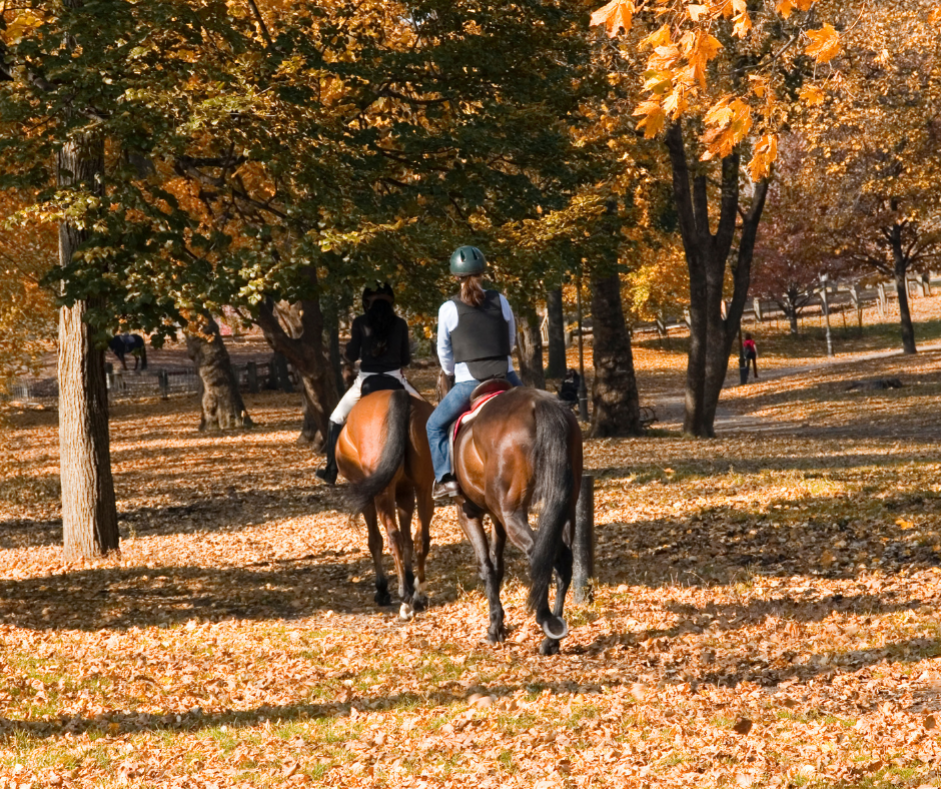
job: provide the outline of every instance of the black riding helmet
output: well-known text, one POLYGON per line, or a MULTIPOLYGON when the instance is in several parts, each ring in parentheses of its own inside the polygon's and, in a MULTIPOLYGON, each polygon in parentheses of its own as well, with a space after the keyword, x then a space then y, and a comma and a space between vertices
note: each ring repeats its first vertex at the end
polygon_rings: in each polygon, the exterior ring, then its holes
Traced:
POLYGON ((458 248, 452 253, 450 260, 450 270, 453 275, 460 276, 467 276, 480 275, 485 271, 486 261, 482 252, 477 247, 465 245, 458 248))
POLYGON ((377 281, 375 290, 367 286, 362 293, 362 302, 364 313, 368 310, 372 301, 376 297, 382 297, 394 305, 395 299, 393 290, 387 281, 381 285, 377 281))

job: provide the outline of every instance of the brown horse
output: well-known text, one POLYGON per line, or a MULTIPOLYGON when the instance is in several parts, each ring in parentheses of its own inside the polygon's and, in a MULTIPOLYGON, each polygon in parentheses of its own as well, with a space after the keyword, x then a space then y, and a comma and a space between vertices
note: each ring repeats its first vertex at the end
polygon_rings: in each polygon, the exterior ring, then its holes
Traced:
POLYGON ((336 454, 338 469, 350 483, 344 498, 353 513, 363 513, 368 529, 368 540, 376 575, 376 603, 383 606, 391 603, 386 575, 383 568, 383 538, 377 524, 381 522, 387 534, 399 581, 400 617, 407 619, 427 605, 425 591, 425 563, 430 544, 429 529, 434 506, 431 494, 434 476, 425 425, 433 407, 429 403, 402 390, 375 392, 362 398, 354 407, 338 440, 336 454), (420 523, 417 551, 414 546, 411 524, 416 504, 420 523), (412 569, 413 552, 416 559, 416 575, 412 569))
POLYGON ((499 595, 504 571, 503 552, 507 536, 529 558, 531 585, 528 603, 546 636, 539 650, 544 656, 559 653, 559 642, 569 631, 562 617, 565 596, 572 578, 572 538, 583 463, 582 432, 573 414, 554 397, 542 391, 520 387, 499 395, 483 405, 470 423, 459 431, 454 450, 454 466, 465 500, 458 505, 458 520, 475 551, 489 603, 488 642, 499 642, 505 638, 504 614, 499 595), (541 502, 537 532, 532 532, 527 520, 532 503, 541 502), (556 605, 551 613, 548 603, 548 588, 555 567, 557 579, 556 605), (489 515, 494 525, 489 539, 483 525, 483 515, 489 515))

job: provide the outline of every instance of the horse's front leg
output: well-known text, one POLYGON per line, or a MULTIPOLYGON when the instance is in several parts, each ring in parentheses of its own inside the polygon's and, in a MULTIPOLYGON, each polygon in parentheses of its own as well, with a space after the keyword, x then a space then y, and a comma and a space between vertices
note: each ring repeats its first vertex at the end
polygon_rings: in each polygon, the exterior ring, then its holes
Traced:
POLYGON ((388 581, 383 566, 383 538, 378 526, 377 513, 375 504, 371 502, 363 512, 368 531, 368 542, 374 565, 376 593, 374 599, 378 606, 387 606, 391 604, 391 600, 388 589, 388 581))
MULTIPOLYGON (((483 524, 483 513, 468 502, 458 505, 458 520, 474 550, 479 565, 481 578, 484 582, 489 606, 489 626, 487 632, 487 640, 491 643, 502 642, 506 635, 504 625, 504 612, 500 600, 500 591, 501 579, 493 563, 487 536, 483 524)), ((502 566, 502 556, 500 561, 502 566)))

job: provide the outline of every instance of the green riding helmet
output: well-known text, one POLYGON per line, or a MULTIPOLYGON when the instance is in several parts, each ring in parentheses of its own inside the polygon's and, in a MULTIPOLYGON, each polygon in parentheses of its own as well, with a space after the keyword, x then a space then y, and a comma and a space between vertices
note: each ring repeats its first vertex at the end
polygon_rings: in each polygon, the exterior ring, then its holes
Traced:
POLYGON ((486 261, 482 252, 477 248, 473 246, 461 246, 452 253, 450 260, 450 268, 451 274, 458 276, 468 276, 481 274, 485 271, 486 261))

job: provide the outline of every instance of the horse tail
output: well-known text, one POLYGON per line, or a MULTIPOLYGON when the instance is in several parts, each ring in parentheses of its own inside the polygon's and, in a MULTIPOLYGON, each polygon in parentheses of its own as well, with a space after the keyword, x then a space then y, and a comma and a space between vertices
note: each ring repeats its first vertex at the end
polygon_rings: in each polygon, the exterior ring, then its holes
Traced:
POLYGON ((386 488, 404 461, 409 442, 411 395, 407 390, 395 390, 390 393, 388 408, 385 420, 386 432, 386 440, 381 452, 379 462, 372 474, 360 481, 348 486, 345 496, 346 505, 353 513, 360 513, 368 506, 372 499, 386 488))
POLYGON ((537 612, 538 617, 546 606, 549 586, 562 539, 564 528, 572 506, 571 499, 574 492, 574 477, 569 451, 570 426, 567 415, 558 401, 539 397, 535 402, 536 436, 533 459, 535 475, 534 499, 542 501, 536 536, 530 557, 530 569, 531 587, 529 597, 529 607, 537 612))
POLYGON ((135 337, 140 337, 141 343, 141 369, 142 371, 147 369, 147 364, 146 339, 140 336, 135 337))

